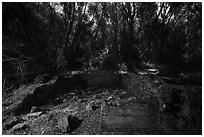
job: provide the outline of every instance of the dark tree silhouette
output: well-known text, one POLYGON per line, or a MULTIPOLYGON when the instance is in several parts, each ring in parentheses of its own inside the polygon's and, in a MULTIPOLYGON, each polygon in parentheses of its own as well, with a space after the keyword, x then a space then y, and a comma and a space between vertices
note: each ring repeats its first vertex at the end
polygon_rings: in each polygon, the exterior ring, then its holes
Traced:
POLYGON ((121 64, 125 63, 128 69, 133 72, 137 69, 134 67, 141 68, 145 61, 159 66, 166 65, 185 71, 201 71, 202 65, 202 43, 201 39, 202 35, 202 3, 196 2, 191 3, 155 2, 150 3, 128 2, 124 3, 120 2, 116 3, 94 2, 51 2, 53 3, 45 2, 12 3, 2 2, 2 44, 3 54, 2 58, 3 68, 3 90, 8 90, 21 85, 32 81, 38 75, 46 73, 50 75, 54 75, 64 71, 80 69, 101 69, 116 70, 120 69, 121 64))

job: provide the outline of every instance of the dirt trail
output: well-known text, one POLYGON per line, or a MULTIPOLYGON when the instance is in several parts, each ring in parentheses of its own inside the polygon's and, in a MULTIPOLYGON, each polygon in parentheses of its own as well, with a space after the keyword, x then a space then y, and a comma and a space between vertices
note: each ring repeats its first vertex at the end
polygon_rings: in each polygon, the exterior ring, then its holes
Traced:
MULTIPOLYGON (((145 135, 154 134, 201 134, 202 121, 201 123, 202 115, 202 99, 201 94, 202 92, 201 87, 197 86, 179 85, 168 83, 161 77, 153 77, 149 75, 135 74, 120 76, 116 75, 102 74, 101 80, 103 81, 101 86, 97 87, 90 87, 85 89, 75 88, 70 89, 66 88, 69 92, 62 92, 52 97, 51 101, 36 107, 30 107, 30 113, 27 109, 26 112, 15 116, 8 112, 14 106, 18 107, 18 105, 13 105, 14 102, 3 106, 3 134, 73 134, 79 134, 77 135, 86 134, 90 135, 107 134, 147 134, 145 135), (59 120, 63 117, 67 117, 71 115, 82 120, 80 124, 74 127, 72 131, 64 132, 59 128, 59 120), (109 83, 107 87, 103 87, 105 83, 109 83), (111 89, 111 79, 114 86, 111 89), (120 84, 119 88, 116 87, 120 84)), ((56 91, 63 90, 71 80, 62 79, 64 81, 53 82, 50 87, 47 82, 47 91, 51 91, 58 90, 56 91), (58 89, 57 87, 61 84, 64 85, 58 89)), ((18 92, 24 94, 28 90, 33 93, 35 90, 33 86, 29 86, 18 92)), ((100 74, 94 75, 92 74, 88 84, 96 85, 96 83, 100 83, 99 79, 94 84, 93 76, 100 76, 100 74)), ((40 90, 41 84, 36 87, 40 90)), ((43 87, 41 91, 46 91, 43 87)), ((66 126, 66 122, 61 124, 66 126)))

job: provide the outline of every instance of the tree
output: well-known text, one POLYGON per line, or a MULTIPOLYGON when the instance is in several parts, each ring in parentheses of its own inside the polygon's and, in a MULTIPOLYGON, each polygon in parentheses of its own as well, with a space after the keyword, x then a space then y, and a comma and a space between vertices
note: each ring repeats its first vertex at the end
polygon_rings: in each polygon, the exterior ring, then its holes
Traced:
POLYGON ((33 80, 37 75, 47 73, 51 75, 65 71, 79 69, 86 67, 90 67, 91 60, 95 60, 100 69, 103 64, 112 64, 115 69, 119 63, 125 63, 130 71, 134 71, 136 67, 140 67, 141 62, 151 62, 159 65, 184 66, 179 69, 196 70, 198 67, 201 71, 202 62, 202 30, 202 3, 196 2, 189 3, 185 2, 173 3, 175 2, 151 2, 147 3, 141 2, 119 2, 115 3, 97 2, 53 2, 11 3, 3 2, 2 7, 2 22, 3 74, 4 84, 7 87, 12 87, 12 83, 17 82, 13 85, 21 85, 33 80), (195 66, 194 68, 189 66, 195 66))

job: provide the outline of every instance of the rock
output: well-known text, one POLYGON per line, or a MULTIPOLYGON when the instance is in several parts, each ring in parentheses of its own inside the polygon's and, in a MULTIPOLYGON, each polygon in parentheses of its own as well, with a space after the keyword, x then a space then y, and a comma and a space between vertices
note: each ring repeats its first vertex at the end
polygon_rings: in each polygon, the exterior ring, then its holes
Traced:
POLYGON ((155 85, 156 84, 158 87, 162 86, 162 82, 158 80, 155 80, 153 81, 155 85))
POLYGON ((86 107, 86 111, 91 111, 92 109, 92 107, 88 104, 86 107))
POLYGON ((103 101, 102 99, 96 99, 98 100, 94 101, 94 105, 101 105, 103 101))
POLYGON ((98 99, 94 102, 93 103, 91 106, 92 109, 95 110, 98 108, 100 108, 101 105, 103 101, 101 100, 103 99, 98 99))
POLYGON ((42 131, 41 134, 42 135, 46 132, 42 131))
POLYGON ((96 99, 97 95, 93 95, 92 99, 96 99))
POLYGON ((69 128, 68 117, 67 116, 63 116, 63 117, 59 119, 57 123, 58 124, 58 128, 62 131, 61 132, 65 133, 68 132, 69 128))
POLYGON ((103 96, 107 96, 108 92, 102 92, 101 95, 103 96))
POLYGON ((81 103, 88 101, 88 99, 86 98, 82 98, 81 103))
POLYGON ((92 107, 91 107, 94 101, 91 101, 91 102, 87 104, 86 109, 86 111, 91 111, 92 109, 92 107))
POLYGON ((6 107, 7 106, 8 106, 12 104, 12 101, 8 99, 6 101, 2 102, 2 106, 6 107))
POLYGON ((65 103, 69 101, 67 99, 63 99, 63 103, 65 103))
POLYGON ((151 90, 154 94, 158 94, 159 92, 160 91, 156 88, 152 88, 152 90, 151 90))
POLYGON ((29 127, 26 123, 20 123, 16 125, 15 125, 12 130, 13 131, 19 130, 23 130, 29 127))
POLYGON ((73 96, 77 94, 74 92, 69 92, 68 94, 73 96))
POLYGON ((159 70, 157 69, 147 69, 150 74, 158 74, 159 72, 159 70))
POLYGON ((73 96, 70 100, 70 102, 73 102, 78 100, 78 97, 77 96, 73 96))
POLYGON ((103 102, 103 100, 101 99, 96 99, 96 101, 91 101, 86 107, 87 112, 88 111, 92 110, 96 110, 96 109, 101 107, 101 105, 103 102))
POLYGON ((81 124, 83 120, 75 116, 71 115, 67 116, 64 116, 58 120, 58 127, 61 131, 61 132, 65 133, 70 132, 78 128, 81 124))
POLYGON ((35 106, 34 105, 31 109, 30 113, 31 111, 31 113, 36 112, 37 107, 35 106))
POLYGON ((97 94, 96 97, 98 99, 102 99, 102 95, 101 94, 97 94))
POLYGON ((9 129, 13 127, 15 125, 21 122, 21 120, 16 118, 17 117, 11 117, 6 120, 5 121, 3 124, 3 126, 5 129, 9 129))
POLYGON ((119 97, 123 98, 126 93, 127 95, 127 92, 125 91, 121 91, 123 92, 119 92, 119 97))
POLYGON ((25 121, 29 120, 28 116, 26 115, 21 117, 23 118, 22 119, 25 121))
POLYGON ((43 113, 41 112, 33 112, 35 113, 31 113, 27 114, 27 117, 37 117, 41 115, 43 113))
POLYGON ((112 100, 108 102, 108 106, 119 106, 119 102, 116 100, 114 101, 112 100))
POLYGON ((36 112, 42 111, 42 108, 34 106, 31 108, 31 112, 30 110, 31 113, 36 112))
POLYGON ((76 101, 79 103, 81 103, 82 99, 81 98, 76 101))
POLYGON ((108 99, 105 100, 109 101, 114 99, 114 97, 112 95, 106 98, 108 99))

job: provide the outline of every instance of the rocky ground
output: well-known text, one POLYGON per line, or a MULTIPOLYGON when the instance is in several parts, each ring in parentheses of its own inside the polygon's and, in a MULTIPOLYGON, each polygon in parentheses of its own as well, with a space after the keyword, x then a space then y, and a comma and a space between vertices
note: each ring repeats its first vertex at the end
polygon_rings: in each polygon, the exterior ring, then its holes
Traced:
POLYGON ((50 96, 45 94, 53 94, 54 91, 59 92, 65 88, 56 88, 60 84, 56 84, 57 78, 53 78, 52 80, 43 83, 41 82, 32 84, 14 91, 12 95, 3 101, 2 133, 12 135, 10 134, 53 135, 65 134, 78 135, 129 134, 202 134, 202 87, 199 85, 179 84, 159 76, 154 76, 142 73, 128 75, 130 76, 124 80, 123 88, 95 86, 96 87, 65 89, 68 91, 50 96), (43 94, 37 92, 39 88, 44 90, 43 94))

